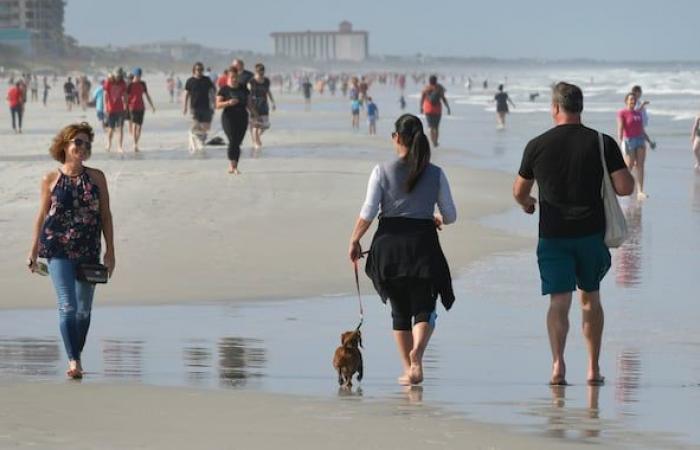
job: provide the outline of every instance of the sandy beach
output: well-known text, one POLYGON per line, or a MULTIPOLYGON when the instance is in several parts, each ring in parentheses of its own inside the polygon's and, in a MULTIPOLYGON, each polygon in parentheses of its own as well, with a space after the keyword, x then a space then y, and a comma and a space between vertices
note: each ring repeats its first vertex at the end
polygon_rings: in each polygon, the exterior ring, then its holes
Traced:
MULTIPOLYGON (((114 218, 118 268, 112 281, 98 292, 99 302, 109 304, 139 304, 299 297, 347 292, 352 289, 350 267, 346 256, 348 236, 363 202, 368 175, 375 164, 392 157, 391 140, 337 131, 274 129, 267 136, 264 158, 243 158, 240 178, 226 174, 225 148, 211 148, 204 157, 190 158, 184 147, 186 121, 175 106, 167 103, 165 108, 147 117, 142 154, 105 154, 99 131, 91 164, 105 172, 109 184, 114 218)), ((7 244, 0 258, 0 279, 4 293, 0 308, 51 307, 54 301, 50 283, 22 270, 30 242, 29 229, 36 213, 40 175, 57 166, 45 155, 50 133, 71 118, 71 113, 28 109, 24 136, 1 134, 0 174, 3 178, 0 205, 0 228, 7 244), (41 123, 41 133, 32 128, 36 122, 41 123)), ((502 174, 445 166, 458 207, 459 221, 442 233, 445 250, 456 270, 478 257, 523 244, 516 239, 478 225, 475 219, 510 208, 510 178, 502 174)), ((341 121, 345 116, 281 111, 275 115, 279 123, 341 121)))
MULTIPOLYGON (((353 289, 351 268, 346 256, 348 236, 363 200, 367 178, 374 164, 393 157, 389 139, 353 135, 347 131, 300 130, 293 126, 297 121, 344 123, 345 115, 281 110, 274 116, 278 124, 267 136, 263 158, 241 160, 242 176, 227 175, 224 148, 210 148, 205 156, 189 157, 184 144, 187 123, 177 106, 156 100, 160 109, 147 117, 141 155, 105 153, 99 131, 91 165, 104 171, 109 183, 116 234, 117 269, 111 282, 97 291, 96 305, 145 305, 205 301, 254 301, 349 293, 353 289)), ((336 448, 368 447, 451 448, 468 437, 474 448, 514 447, 522 438, 502 434, 498 428, 475 426, 455 417, 445 421, 420 411, 420 420, 406 419, 382 405, 351 407, 352 402, 326 402, 253 393, 221 395, 215 393, 142 386, 19 384, 1 386, 3 402, 0 411, 0 448, 75 448, 274 448, 293 439, 306 448, 325 448, 330 439, 336 448), (78 406, 87 421, 77 427, 54 420, 65 401, 78 406)), ((47 109, 28 104, 24 135, 0 133, 0 232, 5 243, 0 258, 1 309, 52 308, 55 301, 50 282, 25 271, 24 263, 30 242, 30 228, 36 214, 39 180, 43 173, 57 166, 45 153, 51 136, 65 123, 86 118, 94 124, 93 111, 66 113, 56 98, 47 109)), ((456 273, 481 256, 523 245, 523 240, 478 224, 478 218, 510 208, 510 178, 500 173, 445 166, 457 205, 460 220, 441 233, 444 249, 456 273)), ((541 442, 521 448, 556 448, 541 442)), ((362 282, 366 294, 371 292, 369 283, 362 282)))
MULTIPOLYGON (((25 268, 41 175, 57 166, 46 153, 52 135, 66 123, 85 120, 95 124, 94 110, 66 112, 61 97, 54 95, 46 109, 37 103, 27 105, 24 135, 13 135, 4 112, 0 132, 0 328, 0 448, 74 449, 309 448, 573 449, 584 448, 696 448, 657 431, 693 407, 698 389, 673 390, 674 397, 686 399, 670 418, 653 408, 652 419, 628 419, 646 408, 635 396, 640 383, 633 370, 640 357, 626 346, 641 340, 626 328, 610 328, 612 350, 604 354, 606 369, 612 369, 626 355, 616 380, 593 395, 580 384, 559 397, 545 385, 549 360, 533 255, 536 220, 513 212, 511 182, 524 137, 549 124, 547 114, 534 111, 507 132, 493 135, 493 116, 481 114, 483 107, 456 103, 454 116, 445 118, 443 144, 432 157, 446 172, 458 210, 458 221, 439 234, 461 296, 434 339, 435 351, 424 390, 403 390, 394 384, 394 351, 389 335, 388 312, 382 309, 367 277, 361 280, 367 312, 367 358, 374 363, 363 395, 337 395, 327 355, 347 317, 356 318, 353 272, 347 257, 348 238, 364 198, 368 176, 374 164, 394 157, 389 136, 399 111, 391 88, 376 93, 382 112, 377 137, 367 137, 364 118, 360 133, 351 133, 346 102, 340 98, 314 96, 311 111, 306 111, 298 95, 280 95, 261 158, 250 158, 250 138, 245 139, 239 177, 227 174, 226 147, 209 147, 204 155, 190 156, 186 148, 187 121, 178 105, 167 103, 161 77, 147 77, 158 111, 147 113, 140 153, 105 153, 103 132, 98 131, 90 165, 104 171, 109 183, 115 226, 117 269, 109 284, 98 288, 94 307, 103 313, 89 338, 88 377, 81 383, 62 381, 64 353, 59 341, 53 289, 49 280, 29 273, 25 268), (538 425, 527 430, 503 424, 498 414, 534 417, 538 425), (239 390, 224 374, 232 367, 243 372, 249 385, 239 390), (495 418, 463 398, 501 408, 495 418), (81 422, 61 413, 67 408, 80 409, 81 422), (260 388, 254 379, 268 376, 271 387, 260 388), (172 380, 178 376, 196 378, 191 384, 172 380), (599 419, 598 394, 606 411, 599 419)), ((570 351, 584 354, 580 336, 574 337, 570 351)), ((623 323, 628 313, 612 311, 611 322, 623 323)), ((654 391, 655 404, 664 405, 668 392, 654 391)), ((683 355, 657 350, 671 360, 683 355)), ((664 378, 657 386, 679 385, 664 378)), ((680 329, 688 343, 696 338, 680 329)), ((221 128, 216 115, 213 136, 221 128)), ((680 420, 684 432, 694 428, 680 420)), ((367 248, 372 231, 362 241, 367 248)))

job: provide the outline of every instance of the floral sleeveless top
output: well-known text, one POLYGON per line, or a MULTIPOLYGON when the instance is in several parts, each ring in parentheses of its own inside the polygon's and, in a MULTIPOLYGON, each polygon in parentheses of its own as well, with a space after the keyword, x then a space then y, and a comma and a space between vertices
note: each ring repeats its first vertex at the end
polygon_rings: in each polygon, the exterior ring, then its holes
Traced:
POLYGON ((85 169, 80 175, 73 177, 68 176, 61 172, 51 195, 49 211, 44 220, 40 237, 39 256, 46 258, 64 258, 80 262, 96 263, 100 261, 101 249, 101 233, 102 229, 99 198, 99 189, 97 185, 93 184, 85 169))

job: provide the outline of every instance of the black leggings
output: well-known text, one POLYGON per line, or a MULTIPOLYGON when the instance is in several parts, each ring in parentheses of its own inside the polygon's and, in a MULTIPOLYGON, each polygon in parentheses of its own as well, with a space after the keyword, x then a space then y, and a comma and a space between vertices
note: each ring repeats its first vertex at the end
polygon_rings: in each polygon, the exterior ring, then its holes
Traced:
POLYGON ((389 280, 386 285, 392 309, 392 313, 393 329, 399 331, 411 331, 412 325, 422 322, 431 322, 436 308, 436 303, 437 295, 433 288, 431 281, 423 279, 413 278, 397 278, 399 279, 389 280))
POLYGON ((248 114, 246 110, 242 108, 232 108, 226 112, 226 109, 222 115, 222 127, 228 139, 228 159, 234 162, 238 162, 241 151, 240 146, 246 133, 248 126, 248 114))
POLYGON ((17 116, 18 128, 21 129, 22 127, 22 123, 23 109, 20 105, 19 107, 12 107, 11 109, 12 123, 12 128, 16 130, 16 120, 15 116, 17 116))

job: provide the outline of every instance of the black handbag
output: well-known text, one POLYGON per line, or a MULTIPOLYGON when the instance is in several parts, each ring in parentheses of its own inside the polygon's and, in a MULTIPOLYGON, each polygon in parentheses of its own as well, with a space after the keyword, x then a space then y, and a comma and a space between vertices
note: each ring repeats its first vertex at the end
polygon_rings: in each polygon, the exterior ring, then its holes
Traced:
POLYGON ((102 264, 80 263, 76 269, 76 280, 96 284, 103 284, 107 283, 109 277, 108 274, 108 270, 106 266, 102 264))

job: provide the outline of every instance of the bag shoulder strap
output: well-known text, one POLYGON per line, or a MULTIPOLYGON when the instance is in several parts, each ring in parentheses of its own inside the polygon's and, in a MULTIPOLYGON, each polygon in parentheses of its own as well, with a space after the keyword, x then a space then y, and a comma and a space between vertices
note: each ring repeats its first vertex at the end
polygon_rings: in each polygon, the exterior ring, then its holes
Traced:
POLYGON ((597 132, 598 136, 598 143, 601 160, 603 171, 603 177, 601 185, 601 197, 604 197, 605 185, 606 180, 609 176, 609 174, 605 158, 604 149, 604 138, 602 132, 597 132))

